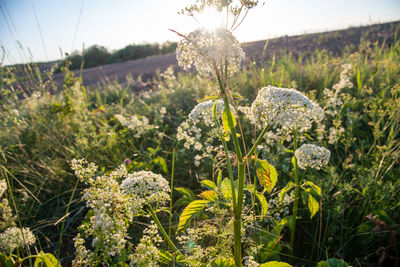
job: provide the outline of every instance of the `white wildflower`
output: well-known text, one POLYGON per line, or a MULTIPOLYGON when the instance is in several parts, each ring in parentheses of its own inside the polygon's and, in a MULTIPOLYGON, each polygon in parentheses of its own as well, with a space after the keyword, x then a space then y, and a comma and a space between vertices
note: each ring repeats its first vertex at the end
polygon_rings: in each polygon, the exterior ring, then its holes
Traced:
POLYGON ((22 229, 15 227, 10 227, 2 233, 0 235, 0 248, 4 250, 7 250, 12 251, 17 248, 22 247, 24 247, 32 245, 36 242, 36 238, 34 234, 31 232, 29 228, 22 228, 22 229))
POLYGON ((221 72, 221 66, 227 65, 229 73, 237 72, 240 68, 241 62, 244 57, 244 52, 236 38, 232 34, 230 31, 223 28, 218 28, 214 30, 199 29, 191 33, 179 42, 176 53, 178 64, 186 70, 190 69, 194 65, 199 72, 204 73, 215 73, 215 67, 221 72))
POLYGON ((126 127, 134 132, 134 138, 138 138, 151 130, 156 128, 156 126, 149 124, 149 122, 148 118, 144 116, 134 115, 129 118, 127 118, 121 114, 117 114, 113 116, 120 122, 122 126, 126 127))
POLYGON ((158 266, 159 253, 159 249, 156 247, 164 240, 160 237, 158 233, 158 228, 152 220, 150 226, 143 231, 143 236, 140 241, 140 243, 136 246, 135 253, 130 256, 130 266, 139 266, 143 267, 152 266, 158 266))
POLYGON ((308 167, 314 168, 318 170, 327 165, 329 161, 330 155, 330 151, 324 147, 320 147, 316 145, 312 144, 305 144, 298 148, 295 152, 295 157, 296 157, 299 168, 304 169, 308 167))
POLYGON ((342 65, 342 71, 340 74, 340 80, 337 84, 333 85, 333 90, 334 88, 335 92, 338 92, 344 88, 351 88, 353 87, 353 83, 350 80, 349 72, 350 73, 352 66, 352 65, 347 63, 342 65))
POLYGON ((259 267, 260 265, 255 261, 254 257, 250 255, 251 256, 246 256, 242 259, 244 259, 244 266, 249 267, 259 267))
POLYGON ((93 179, 98 167, 93 163, 88 163, 85 159, 81 159, 77 160, 78 159, 73 159, 71 162, 71 167, 73 171, 74 169, 75 174, 80 181, 92 184, 94 181, 93 179))
POLYGON ((126 179, 122 181, 121 186, 122 191, 126 194, 133 195, 136 201, 142 201, 145 203, 149 204, 157 202, 163 203, 169 200, 169 194, 170 190, 168 181, 160 175, 154 173, 149 171, 140 171, 128 175, 126 179))
POLYGON ((2 197, 4 193, 7 189, 7 184, 5 179, 1 179, 0 182, 0 197, 2 197))
POLYGON ((251 107, 254 118, 260 121, 264 125, 268 124, 275 127, 280 127, 284 130, 296 131, 301 132, 309 130, 312 126, 312 122, 318 122, 322 120, 324 116, 323 110, 319 106, 318 104, 314 103, 301 93, 294 89, 279 88, 272 86, 261 88, 251 107))

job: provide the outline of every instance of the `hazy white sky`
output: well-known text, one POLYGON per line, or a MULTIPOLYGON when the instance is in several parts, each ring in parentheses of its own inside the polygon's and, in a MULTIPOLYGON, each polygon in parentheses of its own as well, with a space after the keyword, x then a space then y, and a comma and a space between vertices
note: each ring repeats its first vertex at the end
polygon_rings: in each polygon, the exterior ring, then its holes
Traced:
MULTIPOLYGON (((0 45, 3 49, 0 53, 0 60, 5 64, 11 64, 29 61, 41 61, 52 60, 61 58, 60 50, 64 53, 82 49, 84 43, 85 48, 95 44, 101 45, 111 50, 118 49, 132 43, 178 41, 179 37, 167 29, 171 28, 183 33, 187 33, 200 26, 192 18, 176 14, 180 9, 189 4, 190 0, 0 0, 0 45)), ((251 10, 247 18, 234 34, 241 42, 258 40, 285 35, 290 35, 338 29, 381 22, 400 20, 400 0, 266 0, 265 5, 251 10)))

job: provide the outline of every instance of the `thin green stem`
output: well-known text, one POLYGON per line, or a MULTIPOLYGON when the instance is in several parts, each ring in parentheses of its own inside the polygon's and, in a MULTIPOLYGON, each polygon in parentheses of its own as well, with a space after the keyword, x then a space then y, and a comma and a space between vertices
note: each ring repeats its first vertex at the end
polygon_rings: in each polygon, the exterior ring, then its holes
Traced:
MULTIPOLYGON (((295 195, 293 207, 293 218, 291 224, 291 234, 290 238, 291 256, 294 256, 294 244, 295 234, 296 224, 298 209, 300 193, 300 189, 299 184, 300 183, 299 178, 299 173, 296 156, 295 158, 294 156, 293 164, 294 162, 295 178, 295 195)), ((293 137, 294 151, 296 151, 298 146, 297 143, 297 133, 296 131, 293 133, 293 137)))
MULTIPOLYGON (((225 113, 227 114, 228 123, 230 130, 230 135, 231 135, 235 150, 238 161, 238 187, 237 202, 234 206, 234 252, 235 266, 242 266, 241 240, 241 215, 243 203, 244 190, 245 172, 245 165, 242 154, 237 135, 235 128, 234 122, 230 108, 229 100, 225 86, 225 84, 222 80, 217 68, 215 68, 217 75, 217 79, 220 87, 221 95, 223 96, 225 113)), ((229 157, 227 157, 227 161, 230 161, 229 157)))
POLYGON ((251 156, 255 151, 258 145, 261 143, 264 136, 269 129, 270 127, 270 125, 266 125, 259 136, 258 137, 256 141, 248 153, 247 152, 246 158, 251 156))
POLYGON ((172 217, 173 199, 173 182, 174 176, 175 158, 175 148, 173 148, 172 163, 171 177, 170 194, 170 206, 169 223, 168 236, 171 236, 172 228, 172 217))
POLYGON ((61 246, 62 242, 62 238, 64 230, 65 224, 65 219, 68 215, 70 207, 72 201, 78 185, 79 181, 79 179, 77 179, 71 196, 68 203, 66 211, 63 217, 63 220, 61 228, 60 236, 58 246, 57 256, 57 260, 60 261, 61 246))
POLYGON ((159 230, 160 230, 164 238, 167 242, 170 247, 176 252, 180 255, 183 256, 183 255, 177 248, 170 238, 169 236, 164 229, 157 216, 155 212, 150 205, 148 205, 148 209, 159 230))

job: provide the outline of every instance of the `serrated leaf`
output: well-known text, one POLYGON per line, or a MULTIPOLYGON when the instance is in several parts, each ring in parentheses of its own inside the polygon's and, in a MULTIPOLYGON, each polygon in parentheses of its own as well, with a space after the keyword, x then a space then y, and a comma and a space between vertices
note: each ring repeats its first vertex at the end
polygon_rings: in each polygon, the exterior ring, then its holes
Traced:
POLYGON ((173 258, 171 253, 167 251, 160 249, 158 252, 159 257, 159 261, 164 264, 169 264, 172 260, 173 258))
POLYGON ((310 194, 308 194, 308 202, 307 202, 310 213, 310 218, 311 218, 318 212, 319 208, 319 204, 317 200, 310 194))
POLYGON ((284 195, 288 193, 293 187, 294 189, 295 184, 292 182, 288 182, 288 183, 281 191, 279 197, 279 203, 282 204, 283 199, 284 195))
POLYGON ((61 264, 53 255, 49 253, 44 253, 43 251, 39 251, 41 252, 37 255, 40 257, 37 257, 34 263, 34 266, 52 267, 61 266, 61 264))
POLYGON ((265 160, 257 160, 256 167, 257 165, 256 173, 258 178, 261 185, 263 185, 266 190, 270 193, 276 184, 277 180, 277 173, 275 168, 265 160))
POLYGON ((175 187, 174 189, 185 196, 186 197, 191 200, 194 200, 195 199, 195 195, 190 189, 182 187, 175 187))
POLYGON ((209 180, 202 180, 200 183, 205 186, 213 189, 216 188, 217 188, 217 187, 213 181, 209 180))
POLYGON ((215 191, 209 190, 207 191, 205 191, 200 194, 200 198, 201 197, 204 199, 211 201, 216 201, 218 199, 218 195, 215 191))
POLYGON ((228 178, 224 178, 221 184, 220 189, 225 199, 230 200, 232 199, 232 191, 230 181, 228 178))
MULTIPOLYGON (((231 131, 231 127, 230 127, 228 118, 228 114, 224 108, 223 117, 222 115, 223 119, 223 127, 226 132, 230 132, 231 131)), ((232 118, 233 126, 234 127, 235 127, 237 123, 236 124, 236 119, 233 112, 230 109, 229 111, 230 113, 232 118)))
POLYGON ((321 188, 317 185, 310 181, 305 181, 304 184, 310 186, 315 192, 318 196, 321 196, 322 195, 322 191, 321 188))
POLYGON ((263 194, 256 192, 257 199, 258 199, 261 205, 261 215, 262 215, 260 219, 261 222, 267 213, 268 211, 268 203, 265 198, 264 194, 263 194))
POLYGON ((259 267, 292 267, 292 265, 288 264, 289 263, 275 261, 271 261, 271 262, 264 263, 259 265, 259 267))
POLYGON ((322 261, 318 263, 317 267, 348 267, 351 265, 349 265, 345 262, 342 260, 340 260, 335 258, 331 258, 326 261, 322 261))
POLYGON ((177 230, 178 232, 183 230, 190 219, 191 219, 198 213, 203 210, 210 201, 208 200, 196 200, 192 202, 186 207, 185 208, 179 218, 178 228, 177 230))

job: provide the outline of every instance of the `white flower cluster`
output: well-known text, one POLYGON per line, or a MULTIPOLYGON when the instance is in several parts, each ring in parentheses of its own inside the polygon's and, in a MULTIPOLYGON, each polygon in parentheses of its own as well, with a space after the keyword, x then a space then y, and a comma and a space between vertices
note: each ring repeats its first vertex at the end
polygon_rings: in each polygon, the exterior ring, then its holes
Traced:
MULTIPOLYGON (((213 143, 219 136, 223 136, 224 132, 222 125, 222 116, 224 109, 224 102, 221 100, 217 100, 216 109, 216 117, 221 127, 218 127, 212 115, 212 109, 216 101, 208 100, 195 106, 188 116, 188 119, 181 123, 177 130, 177 137, 178 141, 184 141, 184 147, 187 149, 194 149, 194 151, 198 152, 194 159, 195 165, 199 166, 203 158, 213 158, 213 154, 222 151, 222 145, 214 146, 213 143)), ((233 106, 230 105, 230 108, 236 117, 236 113, 233 106)))
POLYGON ((258 267, 261 265, 255 261, 254 257, 250 255, 251 256, 246 256, 243 258, 244 262, 244 266, 249 267, 258 267))
POLYGON ((5 179, 1 179, 0 182, 0 197, 2 197, 4 193, 7 189, 7 184, 5 179))
POLYGON ((289 131, 294 131, 303 132, 308 130, 312 127, 312 122, 320 122, 324 117, 324 113, 318 104, 314 103, 301 93, 294 89, 279 88, 272 86, 261 88, 251 108, 253 115, 253 117, 264 125, 270 125, 274 127, 280 127, 284 130, 289 131))
POLYGON ((3 251, 4 250, 12 252, 15 249, 21 247, 26 247, 32 245, 36 242, 36 238, 34 234, 28 228, 24 228, 10 227, 2 233, 0 235, 0 247, 3 251))
POLYGON ((351 64, 343 64, 342 67, 343 69, 340 75, 340 81, 334 85, 333 84, 333 89, 331 90, 327 88, 324 89, 324 96, 326 100, 325 113, 332 116, 336 115, 338 112, 338 107, 340 107, 343 103, 341 96, 341 90, 345 88, 352 88, 354 84, 350 81, 350 77, 349 74, 352 68, 351 64))
POLYGON ((134 132, 134 138, 138 138, 151 130, 156 128, 156 126, 152 125, 149 124, 149 121, 147 117, 143 116, 134 115, 129 118, 129 119, 124 116, 121 114, 117 114, 113 116, 120 122, 122 126, 126 127, 134 132))
POLYGON ((231 73, 237 72, 240 68, 241 63, 244 57, 244 52, 236 38, 232 34, 230 31, 223 28, 218 28, 214 30, 199 29, 191 33, 182 39, 179 43, 176 51, 178 64, 185 70, 189 69, 194 65, 199 72, 204 73, 211 73, 215 74, 215 69, 218 69, 221 73, 221 66, 226 66, 230 74, 231 73))
POLYGON ((88 219, 79 228, 80 232, 74 239, 78 263, 85 265, 105 264, 107 257, 113 257, 121 253, 128 243, 128 228, 133 221, 134 216, 138 215, 144 204, 158 202, 165 203, 169 198, 169 188, 168 183, 162 176, 149 172, 144 171, 128 174, 125 164, 123 164, 114 170, 105 175, 94 177, 97 167, 93 163, 89 163, 84 160, 72 160, 72 167, 75 171, 79 179, 91 185, 83 191, 83 199, 88 207, 92 209, 88 219), (90 245, 86 244, 90 240, 90 245), (93 251, 90 246, 95 248, 93 251))
POLYGON ((285 194, 285 195, 282 200, 282 203, 279 202, 279 195, 277 194, 272 197, 268 200, 268 208, 267 217, 263 220, 273 226, 276 221, 281 221, 282 219, 290 214, 290 210, 289 207, 292 202, 293 202, 294 198, 294 192, 293 190, 289 193, 285 194))
POLYGON ((79 227, 84 236, 79 235, 74 239, 77 252, 77 257, 80 263, 89 265, 93 263, 92 260, 96 260, 102 258, 87 250, 85 246, 85 237, 92 237, 92 247, 96 248, 97 252, 105 256, 114 256, 118 254, 124 249, 127 242, 127 231, 130 223, 132 222, 134 215, 138 213, 139 209, 136 205, 137 203, 129 196, 121 192, 119 183, 113 178, 118 177, 118 171, 108 176, 104 175, 96 178, 89 188, 85 189, 83 197, 87 206, 91 208, 93 212, 88 222, 85 223, 79 227))
POLYGON ((141 267, 154 266, 158 266, 159 254, 159 249, 156 247, 163 242, 162 238, 159 236, 158 231, 157 225, 152 220, 150 226, 143 231, 144 234, 139 243, 135 249, 135 253, 129 256, 130 262, 130 266, 137 266, 141 267))
POLYGON ((71 167, 75 174, 78 179, 82 182, 93 184, 94 180, 93 179, 98 167, 93 163, 88 163, 85 159, 81 159, 77 160, 78 159, 72 159, 71 163, 71 167))
POLYGON ((337 92, 343 89, 344 88, 351 88, 353 87, 353 83, 350 80, 349 72, 350 74, 352 67, 352 65, 348 63, 342 65, 342 71, 340 74, 340 80, 338 84, 333 85, 333 89, 337 92))
POLYGON ((312 144, 305 144, 298 148, 295 152, 295 157, 296 157, 299 168, 304 169, 308 167, 314 168, 318 170, 327 165, 329 161, 330 157, 330 151, 324 147, 320 147, 316 145, 312 144))
POLYGON ((127 178, 122 181, 121 186, 121 190, 126 194, 131 195, 136 199, 134 200, 143 203, 151 204, 157 202, 164 203, 170 199, 168 192, 170 192, 168 181, 160 175, 154 173, 149 171, 140 171, 130 174, 128 174, 127 178))

